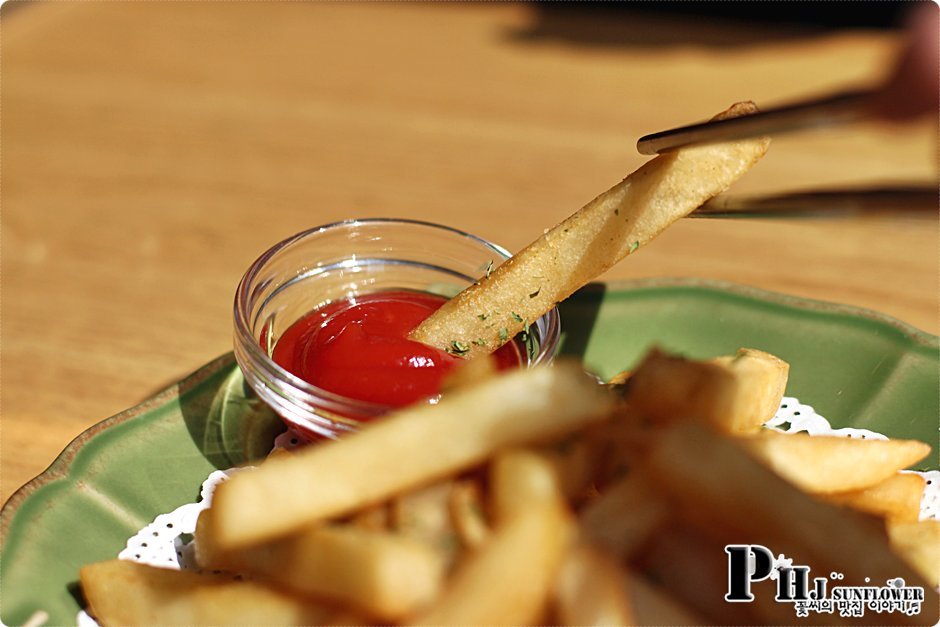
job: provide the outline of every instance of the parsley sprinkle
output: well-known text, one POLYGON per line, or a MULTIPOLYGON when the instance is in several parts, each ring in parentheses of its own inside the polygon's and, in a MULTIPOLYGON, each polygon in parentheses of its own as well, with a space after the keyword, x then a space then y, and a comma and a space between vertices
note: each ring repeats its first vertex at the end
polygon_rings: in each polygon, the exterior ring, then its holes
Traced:
POLYGON ((504 342, 508 340, 509 337, 507 328, 504 327, 499 330, 499 339, 504 342))
POLYGON ((533 292, 529 294, 529 299, 537 297, 541 290, 541 287, 539 287, 533 292))
POLYGON ((451 344, 452 348, 451 352, 456 355, 462 355, 469 352, 470 348, 468 344, 455 340, 451 344))
POLYGON ((639 241, 635 241, 630 247, 629 252, 632 253, 636 251, 639 247, 640 245, 639 241))
POLYGON ((487 315, 486 313, 482 313, 477 315, 480 320, 486 320, 488 316, 487 315))
POLYGON ((511 315, 514 321, 519 322, 523 322, 523 318, 520 316, 515 312, 511 312, 511 315))
POLYGON ((521 337, 522 341, 527 343, 529 340, 529 331, 530 325, 528 319, 525 319, 523 329, 521 332, 521 337))
POLYGON ((480 346, 485 346, 487 345, 487 341, 483 338, 478 338, 474 340, 473 341, 474 344, 480 346))

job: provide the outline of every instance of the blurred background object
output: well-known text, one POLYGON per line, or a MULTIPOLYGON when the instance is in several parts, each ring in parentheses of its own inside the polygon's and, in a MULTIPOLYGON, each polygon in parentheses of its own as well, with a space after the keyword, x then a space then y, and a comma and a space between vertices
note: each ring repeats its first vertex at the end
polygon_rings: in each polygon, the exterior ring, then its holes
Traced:
MULTIPOLYGON (((722 21, 730 24, 781 27, 800 27, 803 33, 854 28, 879 29, 895 29, 902 28, 908 15, 921 1, 901 0, 894 2, 878 2, 846 0, 837 4, 804 0, 781 2, 773 0, 732 2, 710 1, 673 1, 650 0, 642 2, 603 1, 589 2, 537 2, 539 18, 532 28, 531 37, 570 37, 571 28, 566 27, 573 15, 584 16, 593 12, 592 20, 605 13, 612 20, 623 20, 624 15, 633 18, 661 19, 664 15, 682 19, 691 25, 703 21, 722 21)), ((580 40, 588 44, 602 43, 602 38, 586 33, 580 40)), ((725 37, 725 44, 740 45, 749 38, 742 33, 731 41, 725 37)), ((610 38, 608 42, 613 45, 629 45, 633 43, 620 38, 610 38)), ((668 32, 650 33, 666 41, 671 36, 668 32)), ((768 37, 767 33, 759 30, 752 34, 756 37, 768 37)))

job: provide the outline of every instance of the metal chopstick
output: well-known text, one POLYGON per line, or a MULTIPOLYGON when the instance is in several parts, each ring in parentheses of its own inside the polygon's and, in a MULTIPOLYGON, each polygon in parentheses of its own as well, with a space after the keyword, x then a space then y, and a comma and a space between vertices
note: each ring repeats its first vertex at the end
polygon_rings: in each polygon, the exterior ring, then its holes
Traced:
POLYGON ((913 185, 831 190, 817 190, 775 195, 745 197, 729 195, 714 198, 691 214, 691 218, 840 218, 862 216, 937 218, 940 214, 940 194, 937 187, 913 185))
POLYGON ((637 142, 637 149, 641 154, 653 155, 693 144, 712 143, 821 127, 859 120, 869 116, 872 111, 871 101, 881 92, 877 89, 863 89, 843 92, 762 111, 749 115, 694 124, 646 135, 637 142))

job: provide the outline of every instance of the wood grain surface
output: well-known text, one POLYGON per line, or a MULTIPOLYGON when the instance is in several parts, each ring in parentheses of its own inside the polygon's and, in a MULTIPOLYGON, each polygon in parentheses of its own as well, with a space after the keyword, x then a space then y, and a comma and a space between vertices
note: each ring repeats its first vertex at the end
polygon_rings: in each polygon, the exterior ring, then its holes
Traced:
MULTIPOLYGON (((542 5, 489 3, 213 2, 5 3, 2 12, 2 389, 0 501, 47 466, 72 438, 94 423, 136 403, 231 348, 231 302, 239 276, 262 251, 286 236, 315 225, 349 217, 396 216, 448 223, 516 250, 643 163, 634 143, 643 134, 702 119, 743 98, 766 104, 877 79, 899 46, 898 32, 883 30, 820 31, 637 12, 554 11, 542 5)), ((879 310, 932 333, 938 333, 938 222, 929 220, 683 221, 606 277, 697 276, 879 310)), ((859 185, 937 182, 937 120, 900 127, 867 124, 777 139, 766 158, 736 186, 741 194, 859 185)))

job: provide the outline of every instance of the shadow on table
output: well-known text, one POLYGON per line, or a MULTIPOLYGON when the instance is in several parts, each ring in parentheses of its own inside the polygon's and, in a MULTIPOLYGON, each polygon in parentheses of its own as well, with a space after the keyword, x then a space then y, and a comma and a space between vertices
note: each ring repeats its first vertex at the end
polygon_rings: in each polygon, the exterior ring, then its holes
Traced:
POLYGON ((509 39, 520 43, 550 41, 596 47, 671 47, 676 45, 717 47, 744 46, 816 35, 835 29, 858 28, 898 28, 909 10, 917 3, 908 1, 896 2, 845 1, 841 2, 787 2, 771 1, 749 2, 540 2, 533 4, 534 21, 528 27, 508 32, 509 39))

